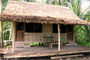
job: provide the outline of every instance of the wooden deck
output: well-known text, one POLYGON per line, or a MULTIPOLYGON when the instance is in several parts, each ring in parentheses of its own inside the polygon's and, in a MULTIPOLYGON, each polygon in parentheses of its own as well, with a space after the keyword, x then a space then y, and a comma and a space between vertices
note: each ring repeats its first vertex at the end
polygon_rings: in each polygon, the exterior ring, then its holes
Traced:
POLYGON ((5 48, 0 48, 0 54, 6 54, 7 53, 7 49, 5 48))
POLYGON ((16 58, 29 57, 37 57, 46 56, 50 56, 59 55, 68 54, 81 53, 90 52, 90 48, 81 46, 66 46, 62 48, 61 47, 61 51, 59 51, 58 52, 57 47, 53 47, 53 49, 51 49, 46 46, 32 46, 34 47, 26 48, 19 48, 15 50, 15 53, 12 53, 10 52, 5 55, 4 58, 16 58), (18 51, 18 49, 19 49, 19 50, 18 51))

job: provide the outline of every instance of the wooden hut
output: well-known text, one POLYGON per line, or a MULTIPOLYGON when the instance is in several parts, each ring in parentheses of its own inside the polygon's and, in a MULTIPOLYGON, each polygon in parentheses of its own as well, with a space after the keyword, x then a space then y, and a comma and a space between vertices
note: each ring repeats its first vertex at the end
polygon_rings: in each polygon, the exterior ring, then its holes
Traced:
MULTIPOLYGON (((15 43, 18 42, 22 42, 21 44, 22 46, 22 43, 26 42, 31 43, 47 43, 49 42, 50 44, 56 42, 58 43, 58 51, 60 51, 60 46, 63 42, 61 41, 63 40, 69 43, 70 42, 71 42, 75 43, 74 32, 73 33, 74 27, 74 25, 88 25, 88 22, 79 18, 79 17, 74 14, 74 12, 72 12, 69 8, 62 6, 53 5, 45 4, 34 3, 28 2, 13 1, 9 1, 7 5, 7 6, 2 14, 1 13, 0 20, 3 21, 11 21, 12 23, 12 52, 14 52, 15 48, 15 43)), ((20 43, 19 44, 20 46, 20 43)))

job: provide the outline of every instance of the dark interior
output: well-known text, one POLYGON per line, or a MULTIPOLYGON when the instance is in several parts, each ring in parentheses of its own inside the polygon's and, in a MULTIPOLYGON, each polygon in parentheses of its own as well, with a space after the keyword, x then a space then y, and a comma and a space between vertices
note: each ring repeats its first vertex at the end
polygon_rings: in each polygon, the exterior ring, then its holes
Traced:
POLYGON ((37 33, 42 33, 42 24, 36 23, 26 23, 25 25, 26 29, 25 27, 25 32, 30 32, 35 33, 39 32, 37 33))
MULTIPOLYGON (((35 32, 42 33, 42 24, 38 23, 25 23, 25 32, 30 32, 35 33, 33 32, 37 33, 35 32)), ((73 25, 68 25, 60 24, 60 31, 61 33, 72 32, 73 30, 73 25)), ((17 23, 16 25, 16 29, 19 30, 24 31, 24 23, 17 23)), ((58 33, 58 31, 57 24, 53 24, 53 33, 58 33)))
MULTIPOLYGON (((60 24, 60 32, 62 33, 66 33, 66 25, 60 24)), ((53 33, 58 33, 58 31, 57 24, 53 24, 53 33)))

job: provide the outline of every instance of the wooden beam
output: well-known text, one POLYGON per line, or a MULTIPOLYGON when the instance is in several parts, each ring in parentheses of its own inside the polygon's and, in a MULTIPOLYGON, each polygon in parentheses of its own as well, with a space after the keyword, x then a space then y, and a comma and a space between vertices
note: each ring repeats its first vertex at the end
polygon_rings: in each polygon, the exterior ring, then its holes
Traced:
POLYGON ((73 55, 61 56, 51 57, 51 59, 58 59, 69 58, 77 57, 81 57, 85 55, 81 54, 76 54, 78 55, 73 55))
POLYGON ((13 54, 15 49, 15 45, 16 33, 16 23, 15 22, 11 22, 12 34, 12 52, 13 54))
POLYGON ((60 51, 60 25, 58 23, 58 51, 60 51))

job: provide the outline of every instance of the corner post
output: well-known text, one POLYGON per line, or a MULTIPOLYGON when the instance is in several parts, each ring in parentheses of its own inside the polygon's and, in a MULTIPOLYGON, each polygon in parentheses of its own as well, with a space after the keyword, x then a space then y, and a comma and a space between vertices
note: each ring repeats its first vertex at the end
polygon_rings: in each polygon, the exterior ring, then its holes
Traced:
POLYGON ((11 22, 12 34, 12 53, 14 53, 15 49, 15 45, 16 33, 15 35, 16 31, 16 23, 15 22, 11 22))
MULTIPOLYGON (((2 43, 2 21, 0 21, 0 47, 1 49, 3 44, 2 43)), ((0 0, 0 14, 1 16, 2 4, 2 0, 0 0)))
POLYGON ((3 42, 2 39, 3 41, 2 34, 2 22, 0 20, 0 48, 4 47, 3 46, 3 42))
POLYGON ((58 25, 58 51, 60 51, 60 25, 58 23, 57 27, 58 25))

